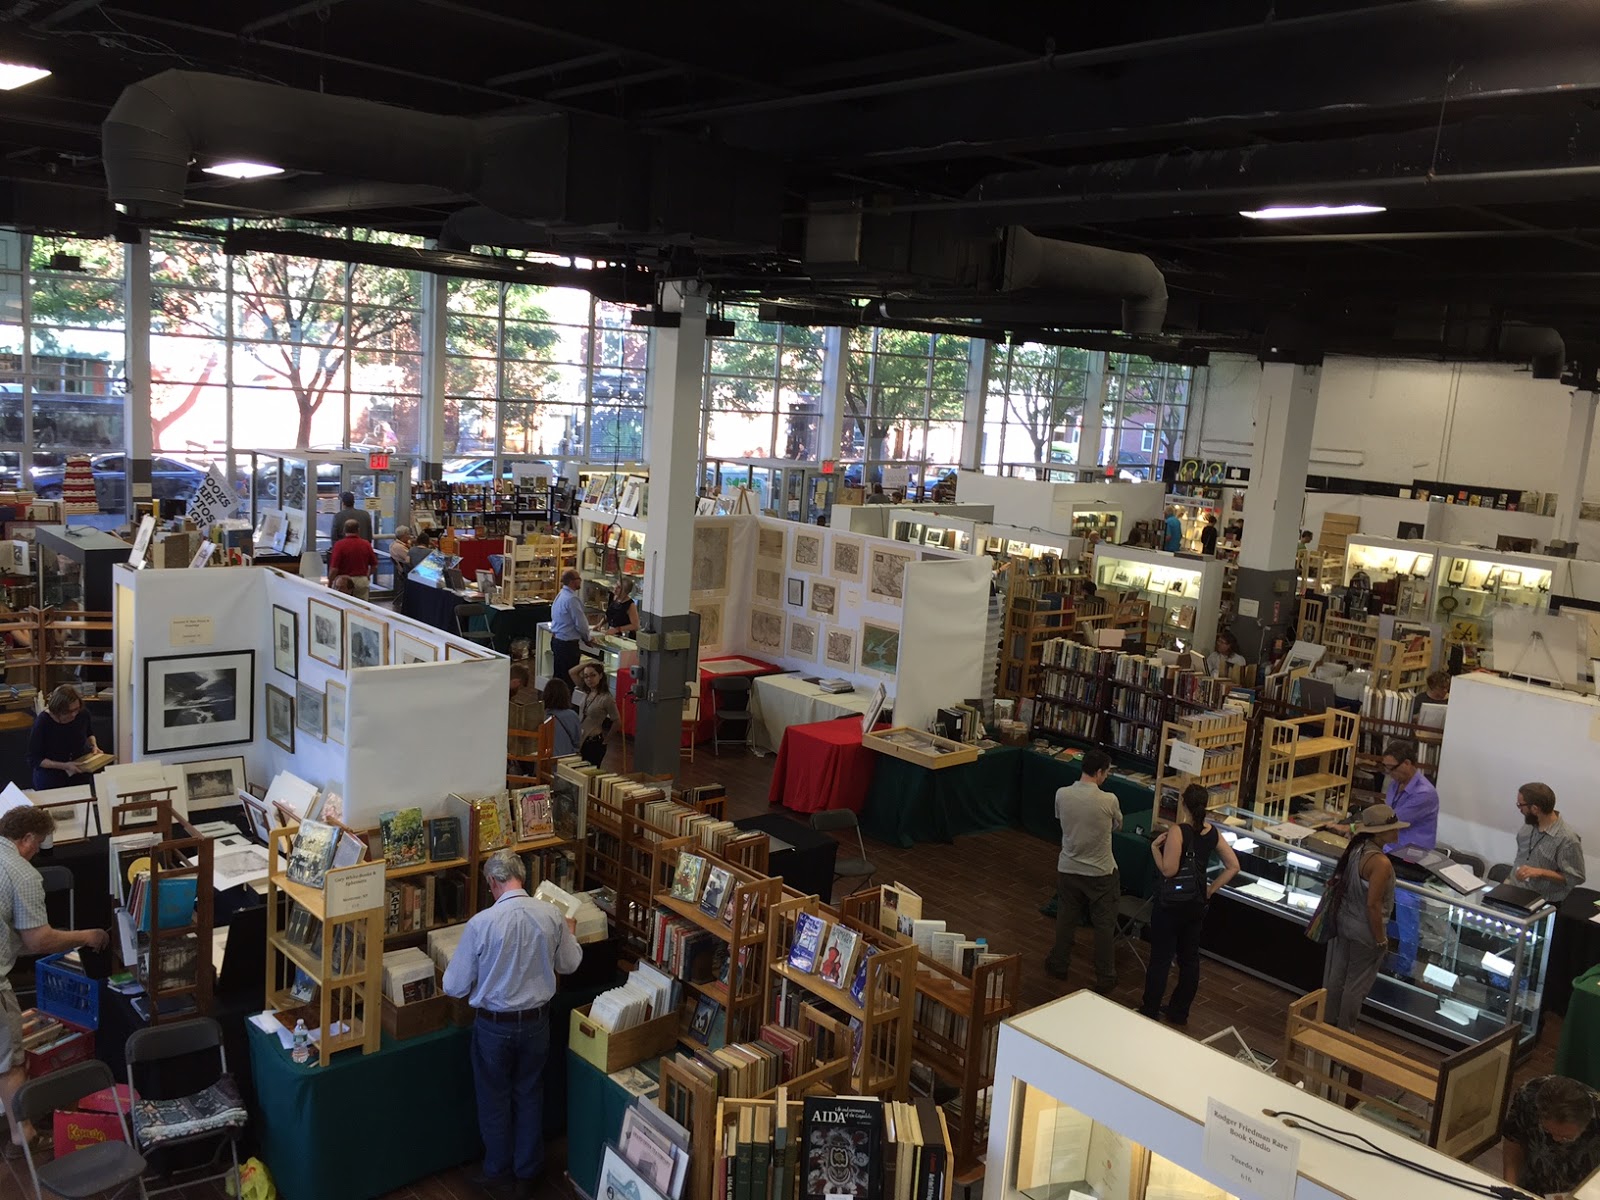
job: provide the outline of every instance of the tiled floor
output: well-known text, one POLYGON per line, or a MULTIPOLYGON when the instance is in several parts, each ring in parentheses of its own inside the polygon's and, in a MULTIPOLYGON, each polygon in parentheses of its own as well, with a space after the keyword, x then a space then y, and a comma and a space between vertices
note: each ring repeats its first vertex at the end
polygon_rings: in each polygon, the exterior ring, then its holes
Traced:
MULTIPOLYGON (((986 936, 991 946, 1023 954, 1023 1004, 1029 1008, 1090 984, 1088 932, 1080 932, 1070 980, 1063 983, 1046 976, 1041 963, 1053 936, 1053 923, 1038 913, 1055 886, 1055 849, 1048 844, 1017 830, 961 838, 954 845, 924 845, 908 851, 869 841, 867 850, 880 882, 898 879, 922 894, 935 914, 959 913, 963 929, 986 936)), ((1281 1044, 1286 1007, 1293 994, 1228 967, 1207 961, 1188 1032, 1199 1039, 1233 1025, 1253 1048, 1276 1057, 1281 1044)), ((730 815, 738 817, 766 811, 766 795, 773 759, 729 750, 719 759, 706 749, 682 766, 683 783, 722 782, 730 789, 730 815)), ((390 1194, 396 1200, 469 1200, 484 1194, 470 1183, 474 1163, 390 1194)), ((1550 1017, 1537 1047, 1517 1071, 1518 1081, 1552 1070, 1561 1021, 1550 1017)), ((1119 950, 1119 983, 1113 998, 1132 1007, 1138 1002, 1144 973, 1129 951, 1119 950)), ((10 1171, 0 1170, 0 1200, 33 1196, 24 1166, 9 1163, 10 1171)), ((1437 1059, 1428 1050, 1365 1027, 1370 1036, 1391 1041, 1419 1059, 1437 1059)), ((553 1169, 542 1193, 563 1200, 571 1193, 553 1169)), ((189 1189, 184 1196, 211 1200, 225 1193, 214 1187, 189 1189)), ((1478 1165, 1497 1173, 1498 1149, 1487 1152, 1478 1165)), ((552 1165, 560 1161, 564 1147, 551 1146, 552 1165)), ((620 754, 614 750, 610 767, 621 768, 620 754)))

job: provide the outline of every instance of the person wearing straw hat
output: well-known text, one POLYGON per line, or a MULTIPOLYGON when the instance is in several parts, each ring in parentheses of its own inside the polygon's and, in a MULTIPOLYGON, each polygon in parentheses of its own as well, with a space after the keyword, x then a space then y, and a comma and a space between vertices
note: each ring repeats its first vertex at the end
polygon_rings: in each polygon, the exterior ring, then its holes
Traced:
POLYGON ((1353 1030, 1387 952, 1387 925, 1394 903, 1395 873, 1381 846, 1385 837, 1407 827, 1388 804, 1374 804, 1363 811, 1350 825, 1350 839, 1328 884, 1333 910, 1333 935, 1328 944, 1322 985, 1327 992, 1325 1021, 1344 1030, 1353 1030))

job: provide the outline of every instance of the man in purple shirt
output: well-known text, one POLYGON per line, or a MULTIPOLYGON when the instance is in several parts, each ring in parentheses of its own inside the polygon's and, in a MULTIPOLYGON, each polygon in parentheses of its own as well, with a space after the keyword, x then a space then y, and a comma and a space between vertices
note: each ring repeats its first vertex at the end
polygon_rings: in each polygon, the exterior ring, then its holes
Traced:
MULTIPOLYGON (((1397 820, 1410 823, 1384 850, 1391 853, 1404 846, 1415 846, 1426 851, 1435 849, 1439 808, 1439 794, 1417 764, 1418 746, 1414 740, 1392 739, 1384 747, 1381 764, 1388 779, 1384 798, 1395 812, 1397 820)), ((1400 946, 1394 960, 1394 970, 1404 977, 1410 977, 1415 965, 1420 929, 1420 901, 1416 894, 1402 889, 1396 889, 1395 914, 1400 946)))

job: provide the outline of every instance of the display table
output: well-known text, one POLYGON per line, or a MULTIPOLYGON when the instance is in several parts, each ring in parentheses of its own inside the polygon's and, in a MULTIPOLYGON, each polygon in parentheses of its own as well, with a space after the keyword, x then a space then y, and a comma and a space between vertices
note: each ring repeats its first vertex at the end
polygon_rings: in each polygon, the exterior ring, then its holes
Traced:
POLYGON ((569 1048, 565 1054, 568 1082, 566 1092, 567 1138, 566 1169, 569 1177, 584 1196, 596 1196, 595 1188, 606 1144, 619 1144, 623 1118, 635 1098, 628 1090, 569 1048))
POLYGON ((831 896, 839 843, 834 839, 780 813, 764 813, 734 821, 737 827, 744 830, 760 830, 785 846, 771 849, 767 871, 768 875, 782 878, 786 886, 802 895, 831 896))
POLYGON ((251 1126, 279 1194, 285 1200, 319 1200, 323 1197, 369 1200, 474 1159, 481 1154, 470 1053, 470 1029, 453 1027, 397 1043, 385 1034, 380 1051, 368 1056, 349 1051, 336 1055, 326 1067, 295 1064, 276 1037, 251 1025, 247 1033, 256 1100, 251 1126))
POLYGON ((862 745, 861 716, 851 716, 785 728, 769 788, 769 804, 807 813, 826 809, 847 808, 859 815, 863 809, 878 754, 862 745))
MULTIPOLYGON (((714 733, 713 706, 711 680, 716 677, 744 676, 752 678, 780 673, 784 669, 775 664, 747 656, 723 656, 701 660, 698 674, 701 698, 699 719, 694 729, 693 740, 695 744, 711 741, 714 733)), ((634 736, 636 731, 636 706, 632 693, 634 674, 632 667, 618 670, 614 690, 625 736, 634 736)), ((690 743, 689 732, 685 729, 682 744, 686 748, 690 743)))
POLYGON ((1545 985, 1542 996, 1542 1008, 1548 1012, 1566 1013, 1575 978, 1600 961, 1600 925, 1590 919, 1600 911, 1596 906, 1600 893, 1593 889, 1581 887, 1574 889, 1559 906, 1551 938, 1545 985))
MULTIPOLYGON (((1081 759, 1063 759, 1031 750, 1022 756, 1020 773, 1015 786, 1019 794, 1020 819, 1024 829, 1036 836, 1059 843, 1060 829, 1055 813, 1055 794, 1060 788, 1076 783, 1081 776, 1081 759)), ((1112 773, 1103 788, 1116 796, 1125 818, 1132 813, 1150 810, 1154 807, 1153 790, 1148 786, 1112 773)))
POLYGON ((907 849, 919 841, 950 842, 957 836, 1011 827, 1021 822, 1017 782, 1022 757, 1030 752, 1018 747, 999 746, 984 752, 976 761, 936 770, 879 753, 861 819, 862 828, 870 837, 907 849))
MULTIPOLYGON (((475 594, 459 593, 450 589, 438 588, 407 578, 401 610, 402 614, 449 633, 456 634, 455 611, 456 605, 482 602, 475 594)), ((539 622, 550 620, 551 606, 546 600, 508 606, 494 605, 489 607, 488 622, 493 639, 493 648, 500 653, 509 653, 512 640, 519 638, 534 639, 539 622)))
POLYGON ((1600 964, 1573 981, 1555 1062, 1555 1073, 1584 1082, 1591 1087, 1600 1088, 1600 964))
POLYGON ((755 715, 751 736, 756 745, 771 750, 781 748, 785 730, 792 726, 811 724, 853 714, 864 715, 873 703, 873 691, 859 689, 853 692, 835 695, 824 693, 814 683, 806 683, 798 674, 768 675, 755 680, 752 696, 752 709, 755 715))
POLYGON ((504 538, 459 538, 457 553, 460 559, 457 567, 467 580, 475 580, 477 571, 489 571, 493 569, 493 565, 490 561, 491 556, 504 555, 504 538))

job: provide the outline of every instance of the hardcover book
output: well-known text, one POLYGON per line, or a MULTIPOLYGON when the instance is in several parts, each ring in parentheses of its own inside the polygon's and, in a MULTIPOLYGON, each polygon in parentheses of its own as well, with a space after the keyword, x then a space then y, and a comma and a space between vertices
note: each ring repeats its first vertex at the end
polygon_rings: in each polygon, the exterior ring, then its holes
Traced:
POLYGON ((715 916, 719 915, 725 900, 731 888, 732 876, 728 870, 719 866, 710 867, 700 902, 700 909, 710 915, 715 916))
POLYGON ((331 864, 337 847, 339 831, 335 826, 309 820, 301 821, 290 856, 287 872, 290 881, 319 889, 323 886, 327 870, 331 864))
POLYGON ((826 924, 822 919, 812 914, 802 913, 796 919, 794 938, 788 956, 789 964, 797 970, 810 973, 816 970, 826 924))
POLYGON ((831 1197, 845 1195, 868 1200, 879 1200, 882 1174, 882 1102, 872 1097, 806 1097, 803 1103, 802 1193, 804 1200, 827 1200, 831 1197))
POLYGON ((855 931, 841 924, 835 924, 830 931, 818 971, 821 981, 842 989, 851 977, 850 973, 860 936, 855 931))
POLYGON ((875 947, 869 944, 865 948, 858 961, 849 990, 852 998, 858 1005, 864 1006, 864 997, 867 983, 868 961, 879 952, 875 947))
POLYGON ((690 904, 696 903, 700 896, 701 886, 707 863, 704 858, 693 854, 680 854, 671 891, 672 897, 690 904))
POLYGON ((379 819, 382 845, 386 862, 396 868, 418 865, 428 861, 424 824, 421 807, 381 813, 379 819))
POLYGON ((456 817, 433 818, 427 822, 429 860, 433 862, 453 861, 462 857, 460 818, 456 817))
POLYGON ((526 841, 554 836, 555 829, 552 811, 550 788, 540 785, 515 790, 512 794, 520 840, 526 841))

